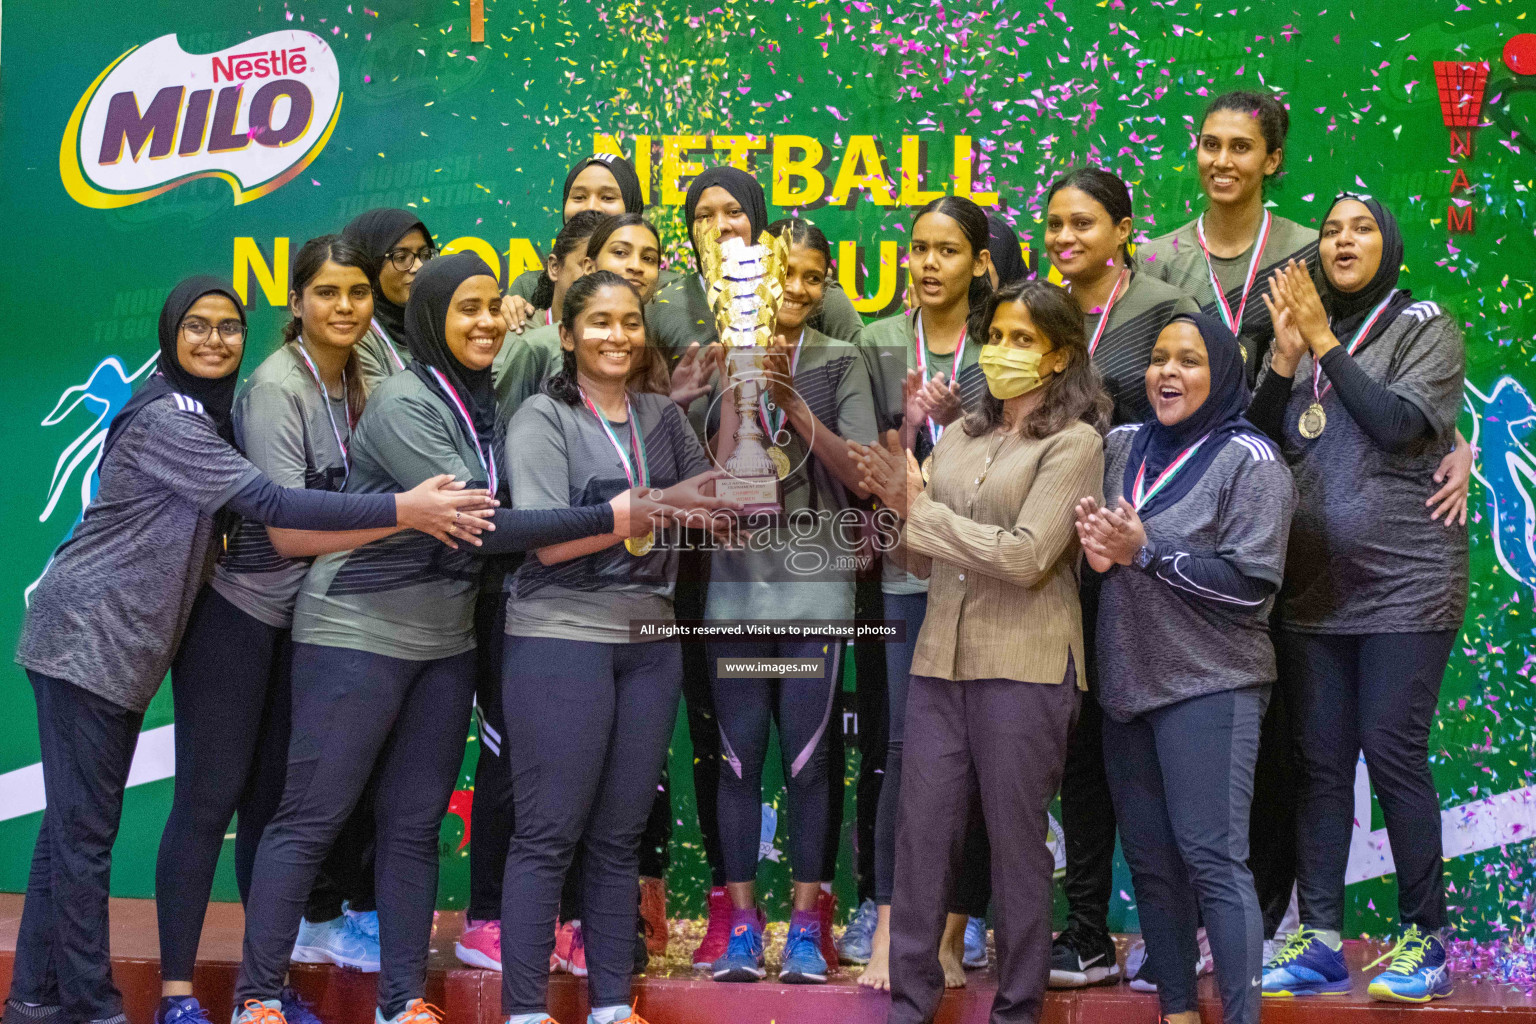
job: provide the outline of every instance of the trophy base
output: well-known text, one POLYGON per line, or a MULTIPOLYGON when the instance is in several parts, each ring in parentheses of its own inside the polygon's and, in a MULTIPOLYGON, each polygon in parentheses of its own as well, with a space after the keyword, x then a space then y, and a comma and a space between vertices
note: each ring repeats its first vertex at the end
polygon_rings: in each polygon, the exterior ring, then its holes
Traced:
POLYGON ((716 497, 741 505, 742 514, 777 513, 783 510, 779 497, 779 480, 775 477, 727 477, 715 481, 716 497))

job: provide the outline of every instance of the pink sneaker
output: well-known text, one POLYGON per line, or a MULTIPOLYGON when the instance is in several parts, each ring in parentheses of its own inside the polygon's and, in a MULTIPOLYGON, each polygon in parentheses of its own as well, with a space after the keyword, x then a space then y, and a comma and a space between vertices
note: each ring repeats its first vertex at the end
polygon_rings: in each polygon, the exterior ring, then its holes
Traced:
POLYGON ((502 968, 499 920, 478 920, 466 919, 465 928, 455 945, 455 953, 460 961, 469 966, 500 972, 502 968))
POLYGON ((708 901, 708 923, 705 935, 693 954, 692 961, 694 969, 711 969, 715 961, 725 956, 730 937, 731 903, 725 887, 715 887, 710 890, 708 901))
POLYGON ((551 973, 564 972, 584 979, 588 974, 583 937, 580 920, 558 923, 555 935, 555 948, 551 956, 551 973))

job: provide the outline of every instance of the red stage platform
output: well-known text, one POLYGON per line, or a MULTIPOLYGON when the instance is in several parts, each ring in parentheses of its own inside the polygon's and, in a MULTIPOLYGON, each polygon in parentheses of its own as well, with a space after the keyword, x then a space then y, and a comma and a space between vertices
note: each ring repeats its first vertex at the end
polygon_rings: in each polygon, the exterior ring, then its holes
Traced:
MULTIPOLYGON (((715 984, 686 969, 667 969, 658 958, 652 971, 636 983, 638 1009, 653 1024, 884 1024, 889 998, 857 987, 851 971, 843 968, 826 987, 784 986, 768 982, 752 985, 715 984)), ((1452 1024, 1462 1019, 1480 1024, 1536 1024, 1536 1002, 1505 986, 1460 981, 1454 998, 1424 1007, 1393 1006, 1371 1001, 1365 996, 1365 982, 1359 979, 1351 997, 1265 1003, 1264 1024, 1394 1024, 1424 1019, 1452 1024)), ((145 900, 112 900, 114 974, 126 997, 128 1017, 136 1024, 151 1023, 159 991, 157 936, 153 902, 145 900)), ((451 952, 462 921, 457 913, 443 913, 434 938, 428 998, 445 1011, 449 1024, 500 1024, 500 974, 461 967, 451 952)), ((196 993, 216 1023, 228 1019, 240 949, 242 914, 237 904, 213 904, 204 929, 195 981, 196 993)), ((374 1006, 374 978, 329 967, 294 966, 294 983, 328 1024, 371 1024, 374 1006)), ((1049 995, 1043 1021, 1052 1024, 1155 1024, 1158 1018, 1156 997, 1116 987, 1049 995)), ((989 971, 970 972, 968 988, 947 993, 937 1019, 940 1024, 986 1024, 994 987, 989 971)), ((561 1024, 580 1024, 585 1018, 585 982, 562 974, 551 979, 552 1010, 561 1024)), ((0 988, 8 989, 22 897, 0 893, 0 988)), ((1202 1012, 1206 1024, 1220 1024, 1220 1010, 1209 978, 1202 981, 1202 1012)), ((674 934, 671 960, 681 960, 693 947, 686 922, 674 934)), ((1378 951, 1362 943, 1348 943, 1351 965, 1367 963, 1378 951)))

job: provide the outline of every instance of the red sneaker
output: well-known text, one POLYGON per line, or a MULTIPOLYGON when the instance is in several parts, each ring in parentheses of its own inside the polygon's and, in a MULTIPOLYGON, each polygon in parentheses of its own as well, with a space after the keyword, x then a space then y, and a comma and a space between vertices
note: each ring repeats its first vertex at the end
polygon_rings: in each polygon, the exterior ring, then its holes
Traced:
POLYGON ((840 961, 833 935, 833 923, 837 905, 837 901, 834 893, 823 890, 819 893, 817 909, 821 927, 820 950, 828 966, 829 972, 836 968, 840 961))
POLYGON ((557 925, 555 939, 555 948, 551 956, 551 973, 562 972, 585 978, 588 974, 581 924, 579 920, 562 922, 557 925))
POLYGON ((666 886, 663 879, 649 877, 640 877, 639 913, 645 929, 647 952, 653 956, 666 955, 669 933, 666 906, 666 886))
POLYGON ((713 887, 710 891, 708 901, 708 925, 705 935, 693 954, 692 961, 694 969, 711 969, 715 961, 725 956, 730 937, 731 903, 725 887, 713 887))

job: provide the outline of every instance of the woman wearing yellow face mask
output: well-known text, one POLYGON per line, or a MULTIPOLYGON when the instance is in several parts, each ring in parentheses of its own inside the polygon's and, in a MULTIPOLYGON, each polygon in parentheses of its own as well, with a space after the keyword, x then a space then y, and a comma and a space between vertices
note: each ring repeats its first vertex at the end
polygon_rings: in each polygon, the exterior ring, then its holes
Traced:
POLYGON ((1083 654, 1073 510, 1082 494, 1099 492, 1110 403, 1090 365, 1080 311, 1066 291, 1044 282, 1030 281, 1005 288, 991 299, 980 322, 989 325, 978 359, 988 387, 975 409, 939 440, 926 490, 917 460, 889 432, 885 449, 857 447, 870 488, 903 519, 902 542, 893 554, 913 573, 929 580, 927 615, 918 636, 906 704, 904 760, 890 929, 891 1024, 931 1021, 945 981, 936 952, 972 796, 978 794, 990 840, 999 975, 994 1018, 1035 1019, 1041 1010, 1050 954, 1052 858, 1046 847, 1047 807, 1060 782, 1070 727, 1077 714, 1083 654))

